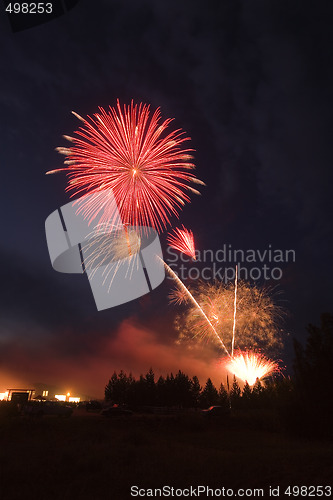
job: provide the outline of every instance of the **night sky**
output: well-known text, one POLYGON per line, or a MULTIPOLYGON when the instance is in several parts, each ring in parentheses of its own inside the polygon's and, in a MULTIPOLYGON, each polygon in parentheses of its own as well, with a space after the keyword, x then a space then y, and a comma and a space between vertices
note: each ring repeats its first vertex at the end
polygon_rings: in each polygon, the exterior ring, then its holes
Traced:
MULTIPOLYGON (((169 283, 164 283, 152 293, 128 304, 97 312, 86 276, 56 273, 52 268, 46 244, 44 223, 49 214, 69 201, 65 175, 45 176, 45 171, 62 167, 63 159, 54 149, 65 144, 62 134, 70 135, 80 126, 71 109, 83 116, 92 115, 98 108, 132 101, 149 103, 153 111, 160 106, 163 118, 174 118, 174 126, 186 130, 195 151, 196 175, 207 184, 180 213, 180 223, 194 231, 197 249, 218 249, 230 244, 235 249, 295 249, 297 261, 281 264, 283 277, 271 284, 277 287, 279 304, 288 312, 284 323, 285 349, 280 355, 290 373, 292 361, 292 338, 305 339, 307 323, 319 324, 321 312, 332 312, 332 140, 333 36, 329 2, 304 2, 292 0, 225 0, 200 2, 196 0, 82 1, 60 19, 14 34, 2 9, 0 18, 1 211, 0 392, 19 384, 25 386, 40 382, 91 395, 102 396, 105 384, 115 369, 140 374, 152 366, 157 374, 181 369, 190 375, 197 374, 203 383, 209 375, 218 384, 219 378, 218 351, 211 345, 190 351, 175 343, 177 335, 172 321, 178 309, 168 304, 169 283)), ((165 251, 167 238, 164 233, 160 238, 165 251)), ((174 217, 172 226, 180 225, 174 217)))

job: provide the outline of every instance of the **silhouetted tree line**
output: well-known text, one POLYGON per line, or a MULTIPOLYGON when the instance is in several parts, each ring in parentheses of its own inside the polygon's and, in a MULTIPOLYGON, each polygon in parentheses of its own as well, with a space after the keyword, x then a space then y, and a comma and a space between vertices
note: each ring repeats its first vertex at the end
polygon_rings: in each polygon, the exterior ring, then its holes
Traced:
MULTIPOLYGON (((130 406, 175 406, 187 408, 200 406, 210 387, 214 387, 210 380, 206 391, 202 390, 200 383, 197 377, 190 378, 180 370, 175 376, 172 373, 165 378, 161 376, 156 380, 152 367, 145 375, 141 375, 137 381, 131 374, 127 375, 123 370, 118 373, 114 372, 111 378, 105 388, 105 399, 119 404, 126 404, 130 406)), ((214 388, 217 396, 217 390, 214 388)))
POLYGON ((298 341, 294 340, 295 359, 294 364, 294 376, 292 380, 292 386, 282 408, 282 412, 287 428, 302 434, 333 436, 333 337, 333 314, 326 313, 321 315, 321 322, 319 327, 309 324, 307 329, 308 333, 307 341, 304 346, 298 341))
POLYGON ((119 373, 114 372, 105 388, 105 400, 119 404, 125 404, 132 407, 145 406, 162 406, 184 408, 207 408, 214 405, 226 407, 231 406, 236 409, 241 408, 260 408, 267 405, 273 398, 278 386, 277 382, 272 382, 264 386, 258 379, 252 388, 246 383, 242 391, 235 377, 228 393, 222 382, 217 390, 210 377, 202 388, 197 375, 191 378, 180 370, 176 375, 170 374, 165 377, 161 376, 156 380, 152 367, 146 374, 137 380, 131 374, 127 375, 122 369, 119 373))

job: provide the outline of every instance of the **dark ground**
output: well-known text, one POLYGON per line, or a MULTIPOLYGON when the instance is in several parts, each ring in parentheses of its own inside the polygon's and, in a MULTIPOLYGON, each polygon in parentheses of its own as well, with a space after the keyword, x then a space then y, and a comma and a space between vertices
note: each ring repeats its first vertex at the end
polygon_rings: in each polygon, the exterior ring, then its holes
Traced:
POLYGON ((107 418, 76 409, 71 418, 61 418, 50 416, 39 418, 15 417, 0 418, 0 500, 32 499, 36 500, 71 499, 114 499, 118 500, 130 498, 130 485, 137 485, 144 488, 155 488, 167 485, 178 487, 205 485, 218 488, 263 488, 268 492, 268 486, 330 485, 333 477, 333 442, 290 437, 282 430, 272 413, 235 414, 227 422, 222 420, 207 420, 198 414, 186 415, 135 415, 128 417, 107 418))

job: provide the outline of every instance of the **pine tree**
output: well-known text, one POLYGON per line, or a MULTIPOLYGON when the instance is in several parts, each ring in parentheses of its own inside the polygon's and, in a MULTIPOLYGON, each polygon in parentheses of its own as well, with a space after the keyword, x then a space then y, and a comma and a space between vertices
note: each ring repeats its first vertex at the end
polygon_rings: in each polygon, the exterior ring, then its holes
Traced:
POLYGON ((117 374, 118 373, 114 372, 105 388, 105 400, 108 401, 112 401, 114 398, 114 388, 117 382, 118 378, 117 374))
POLYGON ((240 406, 241 394, 241 390, 239 385, 237 381, 235 375, 234 377, 231 391, 230 392, 230 397, 231 405, 233 408, 237 408, 240 406))
POLYGON ((333 387, 332 383, 333 373, 333 315, 326 313, 321 316, 321 323, 320 327, 309 324, 308 329, 308 336, 305 348, 295 339, 294 346, 296 357, 294 363, 294 368, 296 376, 294 400, 299 399, 299 408, 303 407, 303 411, 314 414, 308 419, 314 419, 327 418, 327 422, 333 415, 332 405, 333 397, 333 387))
POLYGON ((252 391, 250 386, 246 380, 244 387, 243 386, 242 397, 246 399, 250 399, 252 394, 252 391))
POLYGON ((144 381, 145 390, 144 388, 145 398, 145 404, 150 405, 154 405, 156 400, 156 395, 155 376, 152 368, 151 367, 145 376, 144 381))
POLYGON ((218 401, 218 392, 214 385, 213 384, 210 378, 208 378, 205 386, 200 396, 200 402, 201 406, 206 407, 217 405, 218 401))
POLYGON ((261 382, 259 378, 257 378, 252 390, 253 395, 257 396, 258 397, 262 394, 263 390, 263 387, 261 382))
POLYGON ((166 382, 162 375, 160 376, 157 382, 156 387, 156 403, 160 406, 164 406, 167 404, 166 401, 166 382))
POLYGON ((225 408, 229 408, 230 404, 229 403, 229 397, 227 392, 222 382, 221 384, 218 393, 218 404, 223 407, 225 408))
POLYGON ((152 387, 155 386, 155 376, 152 367, 151 367, 145 376, 145 380, 148 386, 152 387))
POLYGON ((296 357, 294 364, 294 368, 296 375, 298 390, 302 393, 304 398, 308 398, 311 392, 319 403, 325 400, 330 403, 333 397, 333 393, 331 381, 333 376, 333 316, 329 314, 323 314, 321 317, 321 326, 317 327, 310 324, 308 327, 308 337, 305 347, 295 340, 294 345, 296 357))
POLYGON ((259 408, 263 406, 265 406, 265 402, 269 398, 268 394, 265 394, 264 386, 262 384, 259 378, 257 378, 255 384, 253 385, 252 392, 252 403, 254 407, 259 408))
POLYGON ((112 402, 116 404, 123 404, 128 403, 128 400, 131 386, 134 382, 132 375, 128 376, 126 374, 122 369, 118 374, 114 372, 105 389, 105 399, 112 402))
POLYGON ((166 402, 167 406, 173 406, 176 404, 174 390, 175 380, 173 375, 172 373, 169 375, 167 375, 165 383, 165 394, 166 402))
POLYGON ((136 407, 138 403, 137 398, 137 392, 136 387, 137 383, 135 379, 132 375, 132 373, 130 373, 128 377, 128 386, 126 398, 126 403, 132 407, 136 407))
POLYGON ((123 370, 121 370, 118 375, 118 379, 115 389, 116 387, 116 395, 117 403, 119 404, 123 404, 127 402, 127 395, 129 387, 129 380, 126 374, 123 370))
POLYGON ((175 395, 176 401, 178 406, 183 407, 187 407, 191 406, 191 382, 188 376, 179 370, 175 378, 175 395))
POLYGON ((251 405, 252 395, 252 391, 247 381, 246 381, 244 386, 243 388, 242 395, 241 400, 242 398, 242 406, 245 408, 249 408, 251 405))
POLYGON ((202 388, 200 384, 199 380, 197 376, 193 376, 191 383, 191 387, 192 405, 196 408, 197 408, 199 404, 200 395, 202 388))

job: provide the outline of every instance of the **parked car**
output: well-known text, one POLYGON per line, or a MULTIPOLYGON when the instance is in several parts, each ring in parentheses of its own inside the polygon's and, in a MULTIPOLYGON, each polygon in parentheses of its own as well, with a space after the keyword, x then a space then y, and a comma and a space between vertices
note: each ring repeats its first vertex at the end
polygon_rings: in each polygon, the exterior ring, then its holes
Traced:
POLYGON ((210 408, 202 410, 202 414, 206 417, 224 417, 230 415, 230 409, 229 407, 221 406, 211 406, 210 408))
POLYGON ((103 407, 102 403, 96 400, 93 400, 89 401, 85 404, 86 410, 87 411, 95 411, 99 412, 103 407))
POLYGON ((58 416, 69 417, 74 412, 71 406, 57 402, 46 401, 44 402, 29 402, 22 408, 22 412, 24 415, 33 416, 54 415, 58 416))
POLYGON ((132 411, 118 406, 114 406, 112 407, 106 408, 101 411, 101 415, 108 417, 120 416, 122 415, 126 416, 130 416, 134 413, 132 411))

